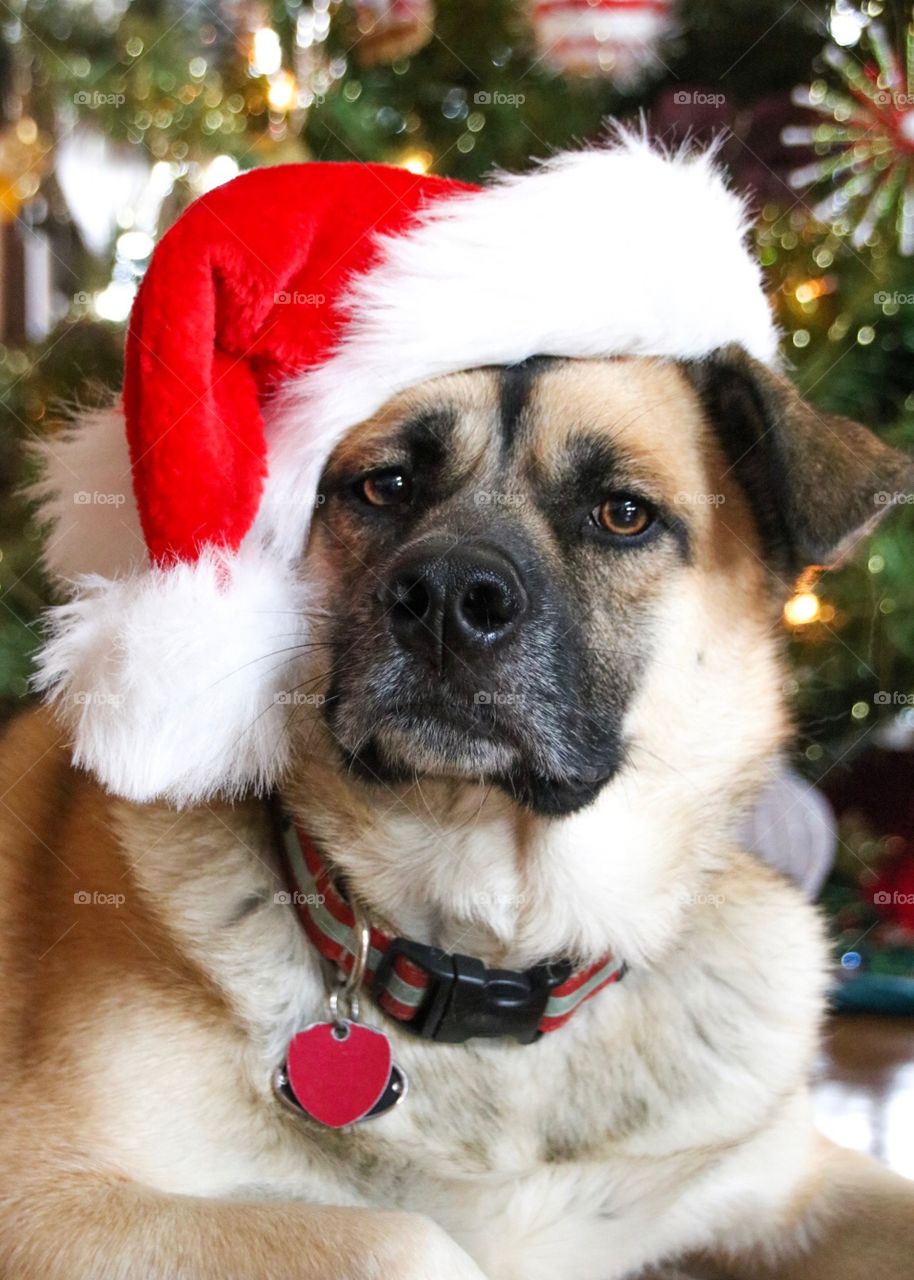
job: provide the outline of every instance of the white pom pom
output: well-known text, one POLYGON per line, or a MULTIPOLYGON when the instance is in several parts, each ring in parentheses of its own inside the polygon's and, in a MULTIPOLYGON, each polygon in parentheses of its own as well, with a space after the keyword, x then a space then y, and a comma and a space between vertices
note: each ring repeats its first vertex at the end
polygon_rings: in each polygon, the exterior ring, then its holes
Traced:
POLYGON ((270 788, 283 769, 288 752, 289 690, 296 685, 305 634, 304 589, 289 571, 253 549, 231 558, 211 552, 194 564, 138 572, 120 579, 81 578, 72 601, 49 611, 50 638, 38 659, 37 687, 49 693, 60 717, 72 732, 74 761, 93 771, 110 790, 138 802, 164 797, 177 805, 196 803, 212 795, 270 788))

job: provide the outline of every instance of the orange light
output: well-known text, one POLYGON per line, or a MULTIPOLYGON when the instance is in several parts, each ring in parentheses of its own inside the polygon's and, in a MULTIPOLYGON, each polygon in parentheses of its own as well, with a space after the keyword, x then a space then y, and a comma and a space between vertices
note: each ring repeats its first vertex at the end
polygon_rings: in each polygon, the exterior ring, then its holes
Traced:
POLYGON ((411 150, 403 154, 397 162, 398 166, 406 169, 410 172, 417 175, 427 174, 432 164, 433 158, 429 151, 419 150, 411 150))
POLYGON ((791 626, 802 626, 807 625, 819 619, 821 615, 821 604, 817 595, 809 591, 802 591, 797 593, 786 602, 783 613, 785 622, 791 626))
POLYGON ((794 291, 794 295, 797 301, 802 304, 808 303, 833 291, 832 283, 826 276, 807 280, 797 285, 794 291))
POLYGON ((278 112, 287 112, 294 106, 297 96, 297 86, 294 76, 289 72, 284 70, 278 72, 271 77, 267 96, 270 108, 278 112))

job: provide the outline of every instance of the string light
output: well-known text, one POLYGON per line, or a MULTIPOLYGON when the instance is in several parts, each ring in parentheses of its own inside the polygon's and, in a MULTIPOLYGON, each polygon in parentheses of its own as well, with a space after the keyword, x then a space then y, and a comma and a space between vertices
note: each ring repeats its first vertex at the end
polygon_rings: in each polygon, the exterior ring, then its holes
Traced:
POLYGON ((154 245, 154 240, 149 234, 141 230, 130 230, 122 233, 118 238, 116 244, 117 252, 125 258, 132 261, 143 261, 151 255, 154 245))
POLYGON ((116 323, 122 323, 129 315, 136 292, 136 285, 126 281, 112 281, 106 288, 95 295, 93 302, 95 312, 101 318, 116 323))
POLYGON ((803 626, 808 625, 820 619, 821 613, 821 603, 818 596, 814 592, 808 591, 799 591, 785 603, 783 614, 785 622, 791 626, 803 626))
POLYGON ((232 157, 226 154, 221 154, 214 157, 200 174, 196 184, 201 192, 210 191, 235 177, 239 172, 238 162, 232 157))
POLYGON ((806 304, 814 301, 821 297, 834 291, 835 281, 825 277, 819 277, 806 280, 797 285, 794 290, 794 298, 801 304, 806 304))
POLYGON ((279 112, 288 112, 295 105, 297 98, 297 86, 294 76, 289 72, 284 70, 278 72, 271 77, 267 96, 269 105, 272 110, 279 112))
POLYGON ((282 50, 279 35, 273 28, 261 27, 253 32, 249 62, 250 73, 254 76, 272 76, 280 70, 282 63, 282 50))
POLYGON ((398 166, 406 169, 413 174, 420 175, 426 174, 431 167, 433 160, 431 153, 425 150, 411 150, 404 153, 397 162, 398 166))

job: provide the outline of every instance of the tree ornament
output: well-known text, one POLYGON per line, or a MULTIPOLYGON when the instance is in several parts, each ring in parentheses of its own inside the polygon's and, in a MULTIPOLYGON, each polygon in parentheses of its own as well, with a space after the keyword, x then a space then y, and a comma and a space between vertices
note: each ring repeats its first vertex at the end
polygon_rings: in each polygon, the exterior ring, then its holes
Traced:
POLYGON ((794 101, 817 112, 822 121, 813 125, 788 127, 781 134, 786 145, 812 147, 816 158, 790 174, 790 183, 796 189, 829 188, 811 211, 813 218, 840 236, 848 236, 855 249, 865 246, 880 230, 895 240, 902 256, 914 255, 914 23, 905 30, 900 49, 894 48, 881 24, 873 22, 865 26, 861 38, 866 60, 833 43, 826 47, 822 56, 837 85, 822 80, 795 90, 794 101))
POLYGON ((810 899, 816 899, 834 863, 837 840, 836 825, 830 805, 821 793, 806 782, 792 769, 781 767, 764 789, 751 812, 743 822, 741 837, 747 848, 799 885, 810 899))
POLYGON ((621 88, 631 90, 657 72, 662 65, 657 53, 658 43, 670 32, 672 0, 533 0, 531 17, 541 63, 564 75, 609 78, 621 88))
POLYGON ((434 34, 435 13, 432 0, 355 0, 357 38, 352 51, 359 66, 366 67, 388 64, 400 58, 412 56, 428 44, 434 34))

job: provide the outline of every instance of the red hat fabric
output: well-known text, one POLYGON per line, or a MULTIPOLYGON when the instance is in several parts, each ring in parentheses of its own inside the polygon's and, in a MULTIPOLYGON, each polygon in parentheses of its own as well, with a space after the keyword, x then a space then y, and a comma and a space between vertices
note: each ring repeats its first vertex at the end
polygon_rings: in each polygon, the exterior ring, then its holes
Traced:
POLYGON ((83 414, 66 434, 47 442, 40 496, 52 531, 44 556, 66 600, 50 611, 36 678, 72 735, 74 757, 114 791, 135 800, 166 799, 176 804, 276 785, 290 758, 288 692, 301 680, 311 620, 322 604, 308 575, 308 534, 321 473, 336 443, 400 391, 439 374, 546 354, 571 358, 625 355, 696 358, 735 340, 759 359, 774 361, 778 342, 757 263, 745 245, 746 212, 706 154, 666 156, 636 138, 620 136, 611 147, 561 156, 521 177, 501 177, 481 188, 380 166, 318 163, 252 171, 200 198, 162 239, 141 286, 130 323, 122 408, 83 414))
POLYGON ((267 466, 261 401, 287 378, 325 360, 338 340, 346 317, 343 302, 346 281, 369 268, 378 255, 377 235, 401 232, 435 201, 472 189, 459 183, 382 166, 344 163, 254 170, 198 199, 163 238, 140 288, 130 320, 126 348, 124 411, 141 525, 153 562, 195 561, 203 547, 215 545, 236 551, 256 516, 267 466))

